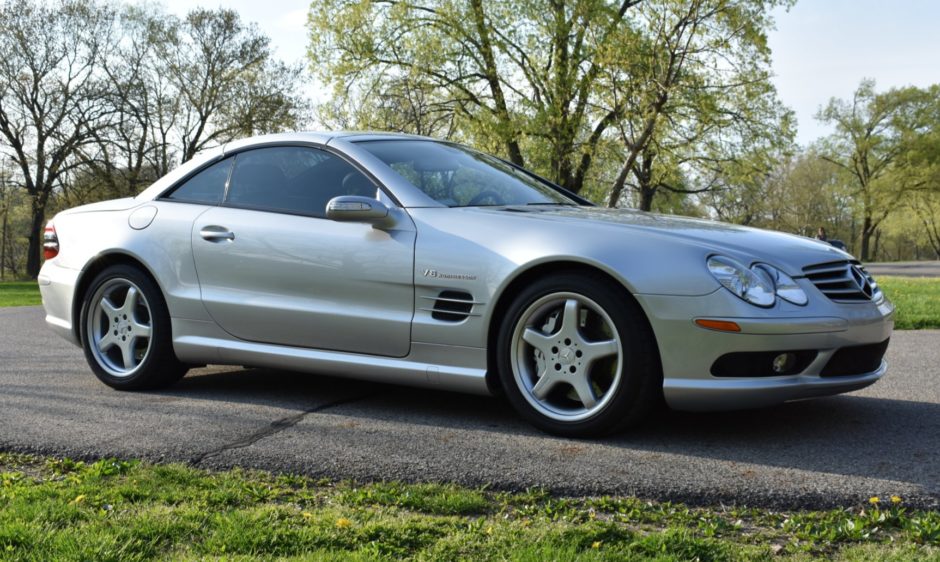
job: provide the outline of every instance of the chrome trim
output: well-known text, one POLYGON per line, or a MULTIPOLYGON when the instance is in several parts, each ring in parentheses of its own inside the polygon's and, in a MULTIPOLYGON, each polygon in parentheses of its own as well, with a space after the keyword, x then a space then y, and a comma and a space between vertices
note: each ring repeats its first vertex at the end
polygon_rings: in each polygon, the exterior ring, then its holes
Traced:
POLYGON ((463 304, 479 305, 483 305, 487 303, 474 300, 466 300, 453 298, 437 297, 422 295, 418 297, 421 298, 436 301, 440 301, 453 302, 463 304))
POLYGON ((453 315, 453 316, 474 317, 481 317, 482 315, 478 313, 456 311, 423 307, 419 307, 418 310, 435 313, 453 315))

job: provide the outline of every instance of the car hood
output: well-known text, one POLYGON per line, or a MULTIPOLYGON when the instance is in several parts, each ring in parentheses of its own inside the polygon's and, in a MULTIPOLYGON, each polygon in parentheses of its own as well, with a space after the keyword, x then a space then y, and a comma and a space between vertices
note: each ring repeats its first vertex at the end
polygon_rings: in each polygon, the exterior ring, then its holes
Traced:
MULTIPOLYGON (((778 267, 793 276, 802 275, 802 268, 808 265, 839 260, 852 259, 850 255, 826 243, 801 236, 701 219, 643 212, 631 209, 611 209, 596 207, 530 207, 503 207, 500 212, 517 212, 536 219, 571 222, 587 226, 604 227, 615 226, 646 234, 659 239, 666 238, 693 244, 717 253, 723 253, 746 262, 762 261, 778 267)), ((495 208, 487 211, 497 212, 495 208)))

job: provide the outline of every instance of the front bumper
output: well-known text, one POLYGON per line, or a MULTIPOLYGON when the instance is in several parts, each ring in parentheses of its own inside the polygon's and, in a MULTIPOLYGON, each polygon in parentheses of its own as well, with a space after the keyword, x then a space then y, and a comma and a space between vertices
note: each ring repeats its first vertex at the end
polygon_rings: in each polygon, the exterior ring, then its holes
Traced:
POLYGON ((885 361, 873 371, 823 377, 824 369, 837 351, 843 348, 885 342, 892 333, 894 322, 894 306, 887 300, 877 303, 836 304, 828 301, 815 306, 802 307, 781 303, 766 311, 730 300, 734 298, 724 290, 700 297, 682 297, 655 295, 636 295, 647 314, 658 342, 664 377, 663 389, 667 405, 677 410, 700 411, 741 409, 767 406, 793 400, 832 395, 861 389, 877 381, 886 371, 885 361), (810 364, 798 373, 785 376, 715 377, 709 369, 722 355, 741 352, 780 352, 792 350, 815 350, 817 354, 810 364), (708 330, 693 324, 695 317, 734 321, 742 328, 739 333, 708 330))

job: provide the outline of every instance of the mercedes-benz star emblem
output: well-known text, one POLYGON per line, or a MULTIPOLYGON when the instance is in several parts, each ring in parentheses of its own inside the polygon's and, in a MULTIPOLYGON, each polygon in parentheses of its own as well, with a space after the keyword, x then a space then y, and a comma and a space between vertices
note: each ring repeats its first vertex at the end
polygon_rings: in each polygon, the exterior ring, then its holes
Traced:
POLYGON ((870 281, 863 271, 857 265, 852 265, 850 269, 853 279, 861 292, 866 295, 870 299, 873 295, 873 290, 870 281))

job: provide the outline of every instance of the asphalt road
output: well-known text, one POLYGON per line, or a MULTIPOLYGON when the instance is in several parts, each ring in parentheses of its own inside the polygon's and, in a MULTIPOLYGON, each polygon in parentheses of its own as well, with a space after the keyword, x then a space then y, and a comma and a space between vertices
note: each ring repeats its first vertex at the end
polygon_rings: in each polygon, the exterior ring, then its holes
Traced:
POLYGON ((621 494, 694 503, 729 503, 785 508, 860 504, 873 495, 901 495, 909 505, 940 508, 940 331, 896 332, 888 353, 889 375, 872 387, 850 395, 789 404, 761 410, 714 414, 663 413, 641 429, 614 438, 592 441, 566 440, 543 435, 518 419, 502 400, 284 372, 218 367, 195 370, 170 390, 142 393, 115 392, 97 381, 88 369, 81 352, 44 329, 41 308, 0 308, 0 449, 90 458, 105 456, 186 462, 206 468, 251 467, 352 480, 446 481, 508 489, 540 486, 567 495, 621 494))

